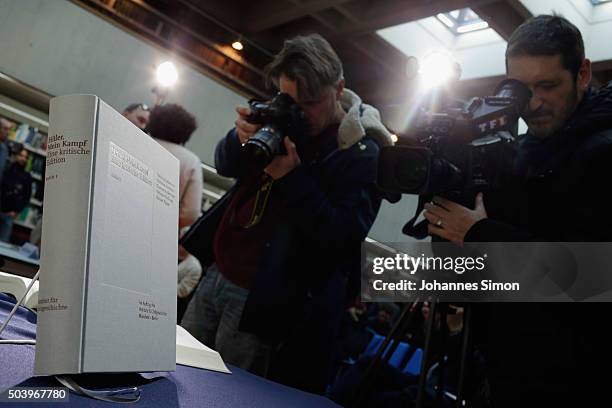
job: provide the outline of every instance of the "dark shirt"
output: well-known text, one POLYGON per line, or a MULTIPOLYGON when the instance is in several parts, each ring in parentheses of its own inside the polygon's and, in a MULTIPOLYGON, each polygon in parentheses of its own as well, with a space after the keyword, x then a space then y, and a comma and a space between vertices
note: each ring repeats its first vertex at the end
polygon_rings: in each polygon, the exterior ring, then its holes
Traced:
POLYGON ((9 149, 8 145, 6 141, 0 141, 0 186, 2 183, 3 177, 5 170, 7 166, 9 154, 9 149))
POLYGON ((12 163, 5 171, 1 191, 1 208, 2 212, 20 212, 26 207, 30 200, 32 183, 32 178, 29 172, 25 171, 24 167, 16 163, 12 163))

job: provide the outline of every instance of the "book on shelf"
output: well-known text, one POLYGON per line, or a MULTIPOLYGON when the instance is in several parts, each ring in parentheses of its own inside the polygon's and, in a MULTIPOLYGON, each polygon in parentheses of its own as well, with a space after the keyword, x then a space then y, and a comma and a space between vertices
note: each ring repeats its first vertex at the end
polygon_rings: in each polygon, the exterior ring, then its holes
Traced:
POLYGON ((9 140, 9 146, 12 153, 17 153, 22 147, 29 151, 32 160, 43 160, 43 162, 47 152, 43 149, 46 149, 46 144, 39 147, 34 146, 30 144, 23 142, 19 142, 15 140, 9 140))
POLYGON ((38 218, 40 214, 38 208, 34 207, 28 205, 17 215, 16 220, 25 225, 31 226, 35 225, 38 218))
POLYGON ((31 155, 31 171, 34 173, 39 174, 43 174, 45 165, 45 157, 41 156, 37 156, 31 155))
POLYGON ((29 133, 30 133, 30 126, 26 124, 21 124, 17 126, 14 136, 13 140, 19 143, 24 143, 27 138, 29 133))
POLYGON ((173 155, 95 95, 69 95, 52 98, 50 105, 49 145, 46 164, 37 337, 34 370, 35 374, 168 371, 174 370, 176 363, 176 296, 179 162, 173 155))
POLYGON ((40 131, 36 128, 24 123, 16 126, 9 131, 7 138, 11 144, 16 144, 21 145, 28 150, 38 156, 45 156, 48 142, 48 135, 40 131))
POLYGON ((27 144, 34 150, 35 153, 42 154, 43 151, 46 150, 47 140, 47 135, 38 132, 34 135, 33 139, 27 144))

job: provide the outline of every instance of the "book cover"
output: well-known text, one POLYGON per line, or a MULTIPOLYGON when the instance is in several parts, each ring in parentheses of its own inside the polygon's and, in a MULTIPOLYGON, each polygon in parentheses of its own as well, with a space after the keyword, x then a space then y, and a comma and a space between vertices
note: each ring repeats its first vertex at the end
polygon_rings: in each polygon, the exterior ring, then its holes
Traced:
POLYGON ((35 366, 35 374, 166 371, 175 369, 176 277, 177 269, 178 193, 179 161, 147 135, 94 95, 70 95, 52 98, 50 106, 50 124, 45 177, 40 285, 35 366))

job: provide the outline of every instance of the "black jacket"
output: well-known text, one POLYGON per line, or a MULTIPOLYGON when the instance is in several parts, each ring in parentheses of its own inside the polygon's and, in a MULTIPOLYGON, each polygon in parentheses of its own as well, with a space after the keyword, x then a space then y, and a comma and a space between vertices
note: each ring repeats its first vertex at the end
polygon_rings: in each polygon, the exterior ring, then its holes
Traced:
MULTIPOLYGON (((475 224, 466 235, 465 240, 475 242, 585 242, 612 241, 612 222, 610 178, 612 174, 612 84, 598 91, 589 90, 561 132, 542 141, 527 134, 520 139, 515 178, 512 187, 498 195, 485 195, 485 206, 490 217, 475 224)), ((606 379, 595 374, 595 367, 609 365, 609 327, 612 310, 609 304, 571 304, 512 303, 477 306, 478 320, 488 352, 492 398, 495 406, 559 406, 577 401, 584 406, 586 398, 598 396, 597 378, 606 379)), ((599 274, 607 271, 592 271, 599 274)))
MULTIPOLYGON (((339 274, 345 278, 359 273, 360 245, 366 236, 378 212, 383 195, 375 185, 379 145, 371 139, 365 138, 346 149, 338 149, 336 140, 332 139, 322 145, 310 163, 306 162, 275 183, 272 192, 281 196, 286 204, 286 210, 277 214, 268 214, 278 219, 277 228, 271 241, 267 243, 264 261, 248 300, 242 323, 244 329, 260 334, 271 335, 272 326, 278 327, 279 319, 271 322, 267 317, 273 310, 275 316, 286 312, 288 320, 295 320, 295 310, 286 306, 293 304, 300 304, 309 292, 321 290, 333 274, 339 274)), ((220 218, 231 195, 231 190, 208 211, 190 232, 193 251, 207 265, 213 261, 211 240, 220 218)), ((233 129, 219 143, 216 150, 215 163, 220 174, 230 177, 239 177, 241 168, 240 144, 233 129)))
MULTIPOLYGON (((332 137, 319 145, 318 149, 307 157, 301 157, 302 164, 287 175, 274 183, 271 193, 283 203, 283 209, 272 213, 264 213, 264 217, 274 217, 276 221, 270 240, 264 244, 265 253, 248 296, 241 320, 240 329, 280 343, 269 375, 277 381, 314 392, 323 392, 334 338, 345 302, 348 281, 359 282, 361 245, 374 221, 383 197, 375 183, 379 146, 373 139, 365 138, 345 149, 339 149, 336 138, 332 137)), ((216 228, 234 191, 230 191, 196 222, 181 243, 205 264, 210 264, 214 259, 212 244, 216 228)), ((233 129, 217 144, 215 162, 219 174, 230 177, 239 177, 242 168, 241 145, 233 129)), ((397 200, 400 196, 394 196, 389 199, 397 200)))
POLYGON ((28 204, 31 198, 32 178, 30 174, 21 166, 16 163, 11 163, 4 172, 1 190, 1 208, 2 212, 21 212, 28 204))

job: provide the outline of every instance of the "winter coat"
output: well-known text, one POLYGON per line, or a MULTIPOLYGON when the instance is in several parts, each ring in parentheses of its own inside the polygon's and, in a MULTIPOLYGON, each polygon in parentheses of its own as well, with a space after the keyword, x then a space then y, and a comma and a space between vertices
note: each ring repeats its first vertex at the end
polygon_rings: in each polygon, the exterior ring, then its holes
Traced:
MULTIPOLYGON (((465 242, 612 242, 611 184, 612 170, 612 84, 598 91, 589 90, 573 114, 559 132, 545 139, 538 139, 527 133, 519 141, 515 179, 511 187, 498 194, 484 194, 485 204, 489 218, 479 221, 466 233, 465 242)), ((476 325, 487 350, 492 401, 495 406, 568 406, 573 402, 584 407, 587 396, 596 397, 601 390, 597 388, 597 378, 604 379, 612 361, 609 355, 609 321, 612 310, 609 303, 506 303, 475 306, 478 318, 476 325), (605 367, 602 377, 594 373, 597 366, 605 367)), ((608 271, 586 271, 592 273, 612 273, 612 265, 608 271)))

